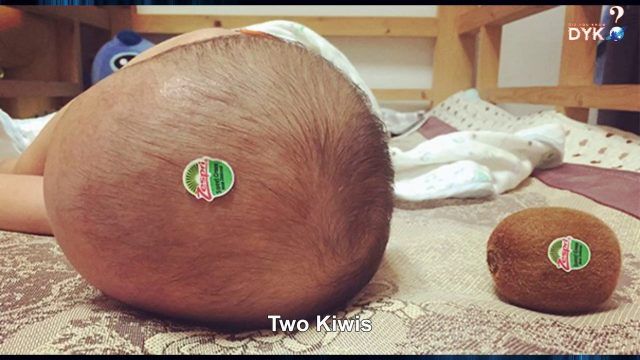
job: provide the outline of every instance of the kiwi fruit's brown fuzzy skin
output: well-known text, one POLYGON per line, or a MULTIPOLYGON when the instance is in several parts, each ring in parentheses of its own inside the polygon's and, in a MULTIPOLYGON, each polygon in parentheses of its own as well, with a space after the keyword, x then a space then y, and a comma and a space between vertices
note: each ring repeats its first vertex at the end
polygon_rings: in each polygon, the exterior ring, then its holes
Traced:
POLYGON ((500 298, 512 304, 538 311, 562 314, 570 314, 590 312, 595 310, 610 297, 616 287, 621 265, 621 255, 618 241, 613 231, 601 220, 584 212, 560 207, 529 208, 508 216, 495 228, 488 241, 487 261, 495 284, 495 288, 500 298), (557 268, 549 259, 547 253, 549 245, 553 240, 568 235, 583 241, 590 247, 591 258, 586 267, 568 272, 557 268))

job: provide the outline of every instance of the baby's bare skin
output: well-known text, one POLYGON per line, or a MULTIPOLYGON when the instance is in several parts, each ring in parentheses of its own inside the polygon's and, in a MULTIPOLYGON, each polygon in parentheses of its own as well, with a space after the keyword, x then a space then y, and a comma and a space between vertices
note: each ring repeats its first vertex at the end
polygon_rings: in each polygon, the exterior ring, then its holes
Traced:
POLYGON ((15 164, 0 201, 15 201, 14 215, 0 213, 0 228, 53 234, 68 260, 84 278, 107 295, 139 308, 166 315, 234 327, 254 327, 269 324, 267 315, 274 314, 291 319, 311 317, 331 311, 353 297, 371 278, 380 264, 388 238, 393 201, 391 184, 393 176, 384 130, 361 91, 328 61, 297 44, 258 34, 209 28, 175 38, 140 55, 122 69, 87 90, 62 109, 15 164), (237 177, 231 192, 209 203, 190 196, 181 180, 185 166, 203 155, 227 160, 237 177), (23 216, 16 222, 16 214, 30 214, 38 219, 23 216))

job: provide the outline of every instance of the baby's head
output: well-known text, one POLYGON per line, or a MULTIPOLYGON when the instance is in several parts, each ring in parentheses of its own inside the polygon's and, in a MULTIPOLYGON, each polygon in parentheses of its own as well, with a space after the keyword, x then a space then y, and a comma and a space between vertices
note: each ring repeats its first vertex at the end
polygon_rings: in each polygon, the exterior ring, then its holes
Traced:
POLYGON ((255 327, 269 323, 267 315, 276 314, 288 318, 302 318, 328 312, 344 304, 366 285, 378 268, 387 243, 392 206, 392 170, 383 130, 360 91, 331 64, 300 46, 265 36, 235 34, 176 47, 119 71, 78 97, 60 119, 45 167, 45 199, 54 234, 71 263, 90 282, 110 296, 150 311, 229 326, 255 327), (181 179, 186 165, 202 155, 226 160, 235 174, 235 183, 229 193, 210 202, 195 198, 185 188, 181 179))

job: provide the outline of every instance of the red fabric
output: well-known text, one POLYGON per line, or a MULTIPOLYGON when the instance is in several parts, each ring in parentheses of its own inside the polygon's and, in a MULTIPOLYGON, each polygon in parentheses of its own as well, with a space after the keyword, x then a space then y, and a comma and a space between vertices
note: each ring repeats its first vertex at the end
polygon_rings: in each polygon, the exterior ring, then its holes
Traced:
POLYGON ((624 212, 640 219, 640 174, 632 172, 588 166, 586 165, 565 163, 558 167, 544 170, 535 170, 532 175, 549 186, 574 192, 589 198, 597 202, 624 212))
POLYGON ((436 117, 432 116, 427 119, 427 121, 420 127, 419 131, 426 139, 431 139, 437 136, 449 133, 458 131, 457 129, 451 126, 436 117))

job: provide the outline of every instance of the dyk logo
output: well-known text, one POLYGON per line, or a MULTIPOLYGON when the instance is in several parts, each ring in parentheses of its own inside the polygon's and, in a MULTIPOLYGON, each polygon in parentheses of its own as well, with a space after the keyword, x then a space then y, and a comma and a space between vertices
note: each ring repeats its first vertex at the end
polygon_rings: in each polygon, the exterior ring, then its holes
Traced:
POLYGON ((548 248, 548 258, 557 268, 569 272, 573 270, 579 270, 587 266, 591 257, 590 249, 586 243, 571 236, 567 236, 555 239, 550 244, 548 248))
POLYGON ((196 198, 211 202, 217 197, 221 197, 230 191, 234 184, 234 174, 232 169, 228 163, 222 160, 208 157, 205 156, 191 161, 185 168, 183 174, 183 184, 186 190, 196 198))
MULTIPOLYGON (((570 41, 579 40, 597 40, 604 41, 604 40, 617 42, 623 39, 625 32, 625 28, 616 25, 611 28, 605 38, 602 33, 605 28, 605 24, 569 24, 574 26, 568 26, 568 37, 570 41)), ((624 9, 620 6, 612 6, 609 11, 610 15, 616 15, 614 23, 617 24, 618 20, 624 15, 624 9)))
POLYGON ((615 42, 619 41, 623 38, 625 33, 624 28, 623 28, 616 26, 611 29, 609 33, 609 36, 607 36, 606 40, 611 40, 615 42))

